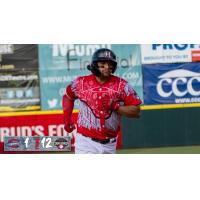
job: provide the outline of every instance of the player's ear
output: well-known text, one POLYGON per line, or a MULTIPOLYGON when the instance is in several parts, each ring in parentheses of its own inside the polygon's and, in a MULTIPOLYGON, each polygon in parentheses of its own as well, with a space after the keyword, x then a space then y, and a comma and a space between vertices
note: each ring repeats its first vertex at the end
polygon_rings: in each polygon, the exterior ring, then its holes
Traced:
POLYGON ((89 64, 88 66, 87 64, 87 68, 90 72, 92 69, 91 64, 89 64))

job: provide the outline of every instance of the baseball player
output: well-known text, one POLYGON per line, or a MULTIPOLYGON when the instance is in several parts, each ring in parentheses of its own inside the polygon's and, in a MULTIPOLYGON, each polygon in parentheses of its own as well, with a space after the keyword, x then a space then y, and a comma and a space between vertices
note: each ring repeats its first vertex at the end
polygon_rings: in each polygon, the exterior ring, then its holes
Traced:
POLYGON ((78 77, 69 84, 66 89, 66 92, 63 97, 63 105, 65 129, 68 133, 73 132, 76 127, 77 129, 77 133, 75 137, 75 153, 106 154, 112 154, 116 152, 117 136, 120 126, 121 115, 132 118, 138 118, 140 114, 140 105, 142 102, 130 84, 125 80, 113 75, 117 67, 116 55, 109 49, 103 48, 98 50, 93 54, 91 64, 87 68, 91 71, 90 75, 78 77), (76 126, 71 120, 71 117, 74 105, 74 101, 78 99, 79 101, 79 112, 76 126))

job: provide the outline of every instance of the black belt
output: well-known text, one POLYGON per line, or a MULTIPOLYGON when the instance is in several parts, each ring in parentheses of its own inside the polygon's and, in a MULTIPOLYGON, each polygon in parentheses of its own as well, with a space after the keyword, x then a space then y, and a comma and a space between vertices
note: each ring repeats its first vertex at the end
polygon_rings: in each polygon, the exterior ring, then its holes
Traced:
POLYGON ((116 142, 116 138, 111 138, 103 140, 95 138, 91 138, 82 134, 84 137, 88 137, 89 138, 93 141, 103 144, 113 143, 116 142))
POLYGON ((94 138, 91 138, 91 140, 92 140, 99 143, 104 144, 112 143, 116 142, 116 138, 113 138, 102 140, 94 138))

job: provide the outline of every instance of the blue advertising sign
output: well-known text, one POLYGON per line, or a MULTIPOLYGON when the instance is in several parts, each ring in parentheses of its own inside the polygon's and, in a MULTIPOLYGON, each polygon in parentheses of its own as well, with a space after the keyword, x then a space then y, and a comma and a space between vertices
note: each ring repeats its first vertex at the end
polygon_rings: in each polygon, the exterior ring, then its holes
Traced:
MULTIPOLYGON (((119 44, 58 44, 48 45, 50 44, 40 44, 39 47, 39 54, 40 76, 41 106, 43 110, 53 110, 62 109, 61 105, 62 97, 65 91, 66 86, 76 77, 90 74, 90 71, 87 70, 87 65, 91 62, 91 58, 96 49, 103 48, 108 48, 113 50, 117 56, 118 66, 115 75, 119 76, 125 79, 134 87, 141 99, 143 99, 143 92, 141 64, 140 45, 130 44, 127 45, 119 44)), ((75 108, 78 108, 78 101, 75 101, 75 108)))
POLYGON ((144 104, 147 105, 171 104, 197 103, 200 102, 200 63, 196 63, 172 64, 161 64, 143 65, 144 93, 144 104))

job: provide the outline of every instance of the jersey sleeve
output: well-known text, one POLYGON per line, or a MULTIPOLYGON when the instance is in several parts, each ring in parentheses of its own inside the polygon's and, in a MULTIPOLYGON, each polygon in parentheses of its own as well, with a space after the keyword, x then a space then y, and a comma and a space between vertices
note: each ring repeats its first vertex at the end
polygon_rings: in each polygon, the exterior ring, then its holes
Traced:
POLYGON ((132 105, 137 106, 141 104, 142 104, 142 102, 140 98, 137 94, 135 90, 133 88, 129 83, 125 83, 127 84, 125 85, 122 97, 124 102, 124 105, 130 106, 132 105))
POLYGON ((67 97, 71 100, 76 100, 77 99, 77 95, 76 86, 77 79, 73 80, 66 88, 66 93, 65 93, 67 97))

